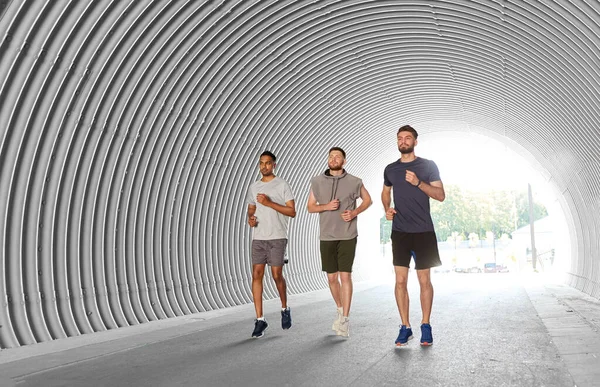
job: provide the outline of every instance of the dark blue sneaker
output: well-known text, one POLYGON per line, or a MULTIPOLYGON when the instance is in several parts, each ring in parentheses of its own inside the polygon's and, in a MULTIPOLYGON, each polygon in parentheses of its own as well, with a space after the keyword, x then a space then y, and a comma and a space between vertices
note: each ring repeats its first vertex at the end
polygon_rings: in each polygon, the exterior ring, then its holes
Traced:
POLYGON ((422 324, 421 327, 421 338, 420 342, 422 346, 429 346, 433 344, 432 329, 430 324, 422 324))
POLYGON ((282 328, 284 329, 288 329, 292 326, 291 311, 289 307, 288 307, 283 311, 281 311, 281 320, 282 328))
POLYGON ((404 325, 403 324, 400 328, 399 334, 395 342, 396 346, 398 347, 407 345, 408 341, 409 340, 413 338, 412 328, 408 328, 404 325))
POLYGON ((257 320, 259 319, 255 320, 255 327, 253 332, 252 335, 253 338, 259 338, 263 336, 266 329, 267 329, 268 325, 267 321, 265 320, 257 320))

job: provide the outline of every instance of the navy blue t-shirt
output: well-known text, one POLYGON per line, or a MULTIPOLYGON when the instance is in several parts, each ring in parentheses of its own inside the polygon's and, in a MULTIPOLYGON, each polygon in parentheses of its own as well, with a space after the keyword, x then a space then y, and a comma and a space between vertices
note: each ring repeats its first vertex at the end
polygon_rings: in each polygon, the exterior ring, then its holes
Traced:
POLYGON ((434 231, 434 228, 430 212, 430 205, 429 196, 424 193, 421 189, 413 185, 405 180, 407 170, 414 172, 419 180, 428 183, 441 180, 437 165, 431 160, 418 157, 409 163, 404 163, 399 160, 386 166, 384 173, 384 184, 389 187, 392 186, 394 206, 397 213, 395 214, 392 225, 392 230, 397 231, 411 233, 416 233, 434 231))

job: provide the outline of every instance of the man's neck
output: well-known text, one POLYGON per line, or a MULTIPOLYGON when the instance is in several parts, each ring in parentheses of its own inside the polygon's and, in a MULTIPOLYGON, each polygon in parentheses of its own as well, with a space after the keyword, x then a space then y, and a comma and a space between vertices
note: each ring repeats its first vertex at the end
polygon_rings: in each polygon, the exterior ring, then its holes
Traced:
POLYGON ((265 176, 263 174, 263 177, 261 179, 262 182, 269 182, 273 180, 276 176, 273 174, 265 176))
POLYGON ((331 176, 339 176, 343 174, 343 169, 337 170, 331 170, 330 168, 330 172, 329 170, 331 176))
POLYGON ((412 153, 405 154, 401 154, 400 162, 405 163, 411 162, 415 160, 416 158, 416 156, 414 152, 410 152, 412 153))

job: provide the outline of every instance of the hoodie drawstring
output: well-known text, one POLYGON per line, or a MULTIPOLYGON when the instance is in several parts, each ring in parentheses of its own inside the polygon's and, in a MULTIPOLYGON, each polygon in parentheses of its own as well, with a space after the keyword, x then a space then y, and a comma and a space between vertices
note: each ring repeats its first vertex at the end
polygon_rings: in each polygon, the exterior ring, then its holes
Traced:
POLYGON ((339 179, 333 179, 332 191, 332 195, 330 201, 334 200, 336 197, 337 190, 338 184, 339 179))

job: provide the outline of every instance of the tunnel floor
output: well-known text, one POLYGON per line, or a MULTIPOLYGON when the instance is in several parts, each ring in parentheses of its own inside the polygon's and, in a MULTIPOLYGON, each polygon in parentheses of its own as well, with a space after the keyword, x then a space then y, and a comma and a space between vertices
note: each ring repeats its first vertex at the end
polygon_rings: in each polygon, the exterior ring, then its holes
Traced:
POLYGON ((418 326, 421 317, 416 276, 411 272, 409 283, 411 298, 411 322, 415 328, 415 337, 406 347, 395 348, 394 341, 398 332, 399 319, 393 295, 393 281, 390 277, 381 283, 363 282, 356 284, 351 314, 350 339, 339 338, 331 329, 335 308, 327 290, 289 297, 294 326, 288 331, 281 330, 278 299, 265 302, 266 317, 271 325, 262 339, 250 339, 253 326, 253 306, 249 305, 181 317, 110 331, 0 351, 0 386, 248 386, 412 386, 600 386, 600 302, 570 287, 544 282, 537 275, 519 276, 508 273, 465 274, 451 273, 433 275, 435 296, 432 320, 434 343, 433 347, 420 347, 418 326))

